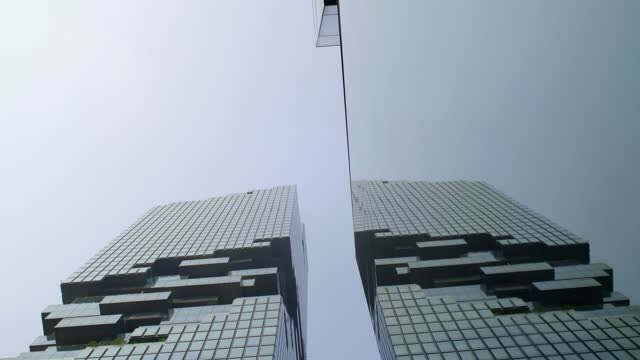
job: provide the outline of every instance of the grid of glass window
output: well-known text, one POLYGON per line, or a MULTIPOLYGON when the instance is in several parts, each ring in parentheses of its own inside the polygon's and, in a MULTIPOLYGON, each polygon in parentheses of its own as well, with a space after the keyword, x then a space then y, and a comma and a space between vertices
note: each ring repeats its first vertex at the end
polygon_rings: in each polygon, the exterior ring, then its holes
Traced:
POLYGON ((636 359, 640 357, 640 311, 622 316, 590 317, 590 312, 568 311, 556 311, 496 316, 487 301, 458 301, 449 296, 426 296, 425 291, 416 285, 379 286, 377 300, 384 315, 384 320, 397 360, 421 359, 517 359, 521 358, 558 359, 636 359))
MULTIPOLYGON (((216 313, 203 317, 201 321, 184 324, 148 326, 138 328, 131 336, 135 339, 161 338, 164 340, 153 343, 142 343, 119 346, 103 346, 95 348, 86 348, 74 357, 74 359, 127 360, 186 360, 209 359, 238 359, 271 360, 278 352, 276 339, 280 328, 285 327, 288 321, 280 296, 239 298, 235 300, 229 312, 216 313)), ((284 357, 280 356, 276 359, 295 359, 295 357, 284 357)))
POLYGON ((386 230, 377 236, 419 235, 424 234, 434 237, 448 237, 484 233, 488 233, 497 238, 509 237, 512 239, 499 239, 506 244, 536 242, 541 242, 551 246, 586 242, 542 216, 535 213, 482 182, 460 181, 441 182, 373 181, 355 181, 352 186, 353 192, 354 227, 356 232, 379 230, 386 230))
POLYGON ((178 202, 171 204, 154 207, 65 280, 65 282, 82 282, 99 281, 110 275, 128 274, 132 271, 145 271, 135 267, 154 263, 157 259, 209 255, 220 249, 234 249, 261 246, 256 240, 290 237, 291 224, 296 198, 295 187, 287 186, 236 194, 199 201, 178 202))
POLYGON ((356 251, 381 357, 394 360, 465 359, 640 359, 640 306, 630 306, 627 298, 613 290, 613 270, 605 264, 588 264, 588 243, 481 182, 459 181, 433 183, 400 181, 357 181, 352 184, 356 251))

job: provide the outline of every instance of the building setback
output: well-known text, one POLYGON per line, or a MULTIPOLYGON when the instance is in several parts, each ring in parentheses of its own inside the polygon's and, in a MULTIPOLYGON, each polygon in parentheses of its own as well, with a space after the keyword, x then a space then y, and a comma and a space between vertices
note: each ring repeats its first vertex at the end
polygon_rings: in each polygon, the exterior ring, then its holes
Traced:
POLYGON ((276 187, 266 190, 260 190, 197 201, 179 202, 153 208, 82 266, 61 284, 63 304, 49 306, 41 313, 43 334, 30 345, 30 352, 19 354, 18 359, 165 360, 228 359, 278 360, 283 359, 305 359, 306 324, 307 265, 303 224, 299 219, 295 187, 276 187))
POLYGON ((640 306, 629 306, 628 298, 613 290, 613 270, 603 263, 589 264, 589 243, 481 182, 457 181, 447 182, 364 181, 352 183, 357 261, 382 359, 410 360, 442 359, 640 359, 640 306))

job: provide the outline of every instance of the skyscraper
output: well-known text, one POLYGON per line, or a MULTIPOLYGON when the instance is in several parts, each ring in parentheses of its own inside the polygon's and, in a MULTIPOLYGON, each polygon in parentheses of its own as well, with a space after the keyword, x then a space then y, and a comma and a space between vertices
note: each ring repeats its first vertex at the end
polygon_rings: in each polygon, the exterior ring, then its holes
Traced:
POLYGON ((436 183, 410 182, 365 181, 352 183, 357 261, 382 359, 505 359, 528 358, 551 359, 640 359, 640 306, 630 306, 627 298, 613 290, 613 269, 602 263, 589 264, 589 244, 558 225, 528 209, 482 182, 457 181, 436 183))
POLYGON ((179 202, 152 208, 61 284, 63 304, 48 306, 42 313, 43 335, 37 338, 30 347, 31 352, 18 355, 18 359, 190 360, 201 359, 304 359, 306 338, 306 297, 307 265, 304 232, 298 213, 295 187, 276 187, 266 190, 252 191, 199 201, 179 202))
POLYGON ((316 41, 316 47, 326 47, 337 46, 340 44, 339 33, 339 25, 337 0, 313 0, 314 20, 314 25, 316 41))

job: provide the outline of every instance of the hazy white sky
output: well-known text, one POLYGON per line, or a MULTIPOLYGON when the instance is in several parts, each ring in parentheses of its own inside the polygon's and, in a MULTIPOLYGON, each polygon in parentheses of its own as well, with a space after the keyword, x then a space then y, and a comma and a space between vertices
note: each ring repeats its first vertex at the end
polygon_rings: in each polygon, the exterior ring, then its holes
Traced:
POLYGON ((0 345, 0 357, 18 355, 42 332, 39 312, 48 304, 60 302, 60 282, 151 206, 178 200, 190 200, 282 184, 297 184, 302 218, 306 224, 310 265, 308 351, 311 359, 375 359, 378 355, 356 267, 353 249, 339 52, 337 48, 315 49, 312 1, 259 2, 253 1, 30 1, 0 1, 0 199, 0 272, 3 276, 0 316, 4 325, 0 345))

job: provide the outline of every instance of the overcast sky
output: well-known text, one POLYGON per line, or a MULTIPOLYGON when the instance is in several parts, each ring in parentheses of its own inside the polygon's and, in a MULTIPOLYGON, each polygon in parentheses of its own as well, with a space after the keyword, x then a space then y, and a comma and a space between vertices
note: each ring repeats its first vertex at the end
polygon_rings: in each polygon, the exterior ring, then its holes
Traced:
POLYGON ((524 1, 500 0, 392 1, 349 0, 341 3, 347 103, 353 179, 451 180, 456 179, 483 180, 591 242, 591 261, 603 261, 614 267, 615 288, 632 298, 632 303, 640 304, 640 290, 638 286, 640 243, 640 189, 637 184, 640 173, 640 25, 640 0, 602 0, 524 1))
POLYGON ((3 276, 0 316, 4 325, 0 342, 0 357, 18 355, 41 333, 40 311, 49 304, 61 302, 59 283, 151 206, 178 200, 191 200, 283 184, 297 184, 302 218, 306 224, 309 262, 309 307, 308 352, 311 359, 375 359, 378 355, 356 267, 353 249, 341 78, 338 48, 315 49, 312 1, 280 1, 277 6, 265 1, 76 1, 19 1, 0 1, 0 199, 0 272, 3 276))

